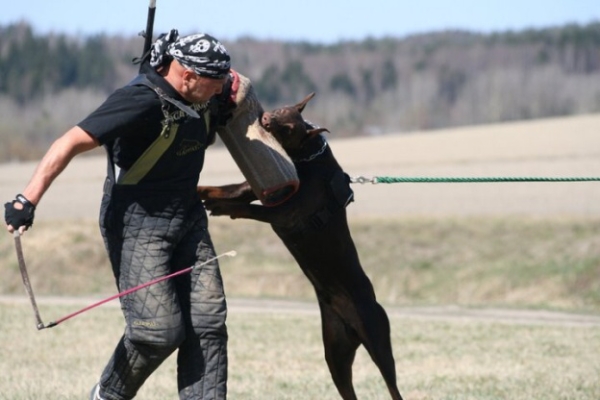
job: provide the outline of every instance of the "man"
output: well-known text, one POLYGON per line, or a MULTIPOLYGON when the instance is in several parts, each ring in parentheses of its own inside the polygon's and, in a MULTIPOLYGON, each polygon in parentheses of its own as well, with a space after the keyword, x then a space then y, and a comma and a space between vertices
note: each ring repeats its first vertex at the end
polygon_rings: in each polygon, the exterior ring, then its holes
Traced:
MULTIPOLYGON (((230 57, 222 44, 211 35, 201 34, 180 37, 175 29, 153 43, 150 60, 143 61, 138 78, 113 93, 100 107, 54 142, 37 167, 29 184, 12 202, 5 204, 5 215, 8 231, 19 230, 22 234, 33 222, 35 208, 53 181, 76 155, 104 145, 109 155, 109 165, 100 214, 100 226, 119 291, 126 290, 157 277, 200 264, 214 257, 215 252, 207 227, 207 214, 195 191, 207 148, 214 139, 216 125, 224 123, 234 106, 224 91, 231 87, 230 57), (116 177, 114 164, 121 170, 116 177)), ((121 304, 126 323, 125 331, 91 395, 91 399, 117 400, 132 399, 145 381, 166 358, 177 350, 179 399, 226 399, 227 356, 226 302, 218 262, 214 260, 186 274, 159 283, 121 298, 121 304)))

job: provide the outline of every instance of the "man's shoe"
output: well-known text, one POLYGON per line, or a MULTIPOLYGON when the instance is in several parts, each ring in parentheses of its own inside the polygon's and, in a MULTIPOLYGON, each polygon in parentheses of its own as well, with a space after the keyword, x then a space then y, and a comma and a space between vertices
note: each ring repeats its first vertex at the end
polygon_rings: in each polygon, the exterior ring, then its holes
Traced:
POLYGON ((103 400, 100 396, 99 391, 100 393, 100 386, 98 382, 91 390, 89 399, 92 400, 103 400))

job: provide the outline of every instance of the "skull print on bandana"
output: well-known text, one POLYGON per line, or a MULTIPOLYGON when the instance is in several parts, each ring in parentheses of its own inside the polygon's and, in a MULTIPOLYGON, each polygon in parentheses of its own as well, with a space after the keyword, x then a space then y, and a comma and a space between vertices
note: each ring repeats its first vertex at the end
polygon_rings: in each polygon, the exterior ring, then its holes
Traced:
POLYGON ((217 39, 210 35, 203 33, 180 37, 177 30, 173 29, 169 33, 161 35, 152 46, 150 63, 154 68, 164 64, 171 58, 176 60, 185 67, 190 69, 198 75, 213 78, 224 78, 229 71, 231 67, 230 57, 225 47, 217 39))

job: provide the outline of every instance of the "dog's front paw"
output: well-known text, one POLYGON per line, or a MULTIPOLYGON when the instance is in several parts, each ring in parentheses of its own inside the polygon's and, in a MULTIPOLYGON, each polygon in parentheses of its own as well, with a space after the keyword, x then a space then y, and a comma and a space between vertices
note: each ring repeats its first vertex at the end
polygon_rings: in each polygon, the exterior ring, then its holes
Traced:
POLYGON ((221 202, 222 201, 212 199, 208 199, 203 201, 204 206, 206 210, 212 211, 214 209, 218 207, 221 202))
POLYGON ((216 204, 208 204, 210 205, 205 204, 206 209, 208 210, 211 216, 219 216, 228 215, 225 211, 223 206, 216 204))
POLYGON ((240 206, 226 202, 220 201, 206 201, 205 204, 206 209, 210 211, 210 216, 230 216, 233 220, 239 217, 240 210, 240 206))

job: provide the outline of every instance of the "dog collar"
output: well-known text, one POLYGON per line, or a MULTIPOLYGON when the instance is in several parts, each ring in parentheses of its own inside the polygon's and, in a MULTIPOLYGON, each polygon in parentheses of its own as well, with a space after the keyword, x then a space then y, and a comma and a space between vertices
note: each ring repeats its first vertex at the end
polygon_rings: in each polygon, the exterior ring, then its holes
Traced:
POLYGON ((313 160, 321 155, 326 151, 328 144, 328 143, 324 138, 323 140, 323 144, 321 148, 316 152, 305 158, 300 159, 296 158, 292 158, 294 162, 309 162, 313 160))

